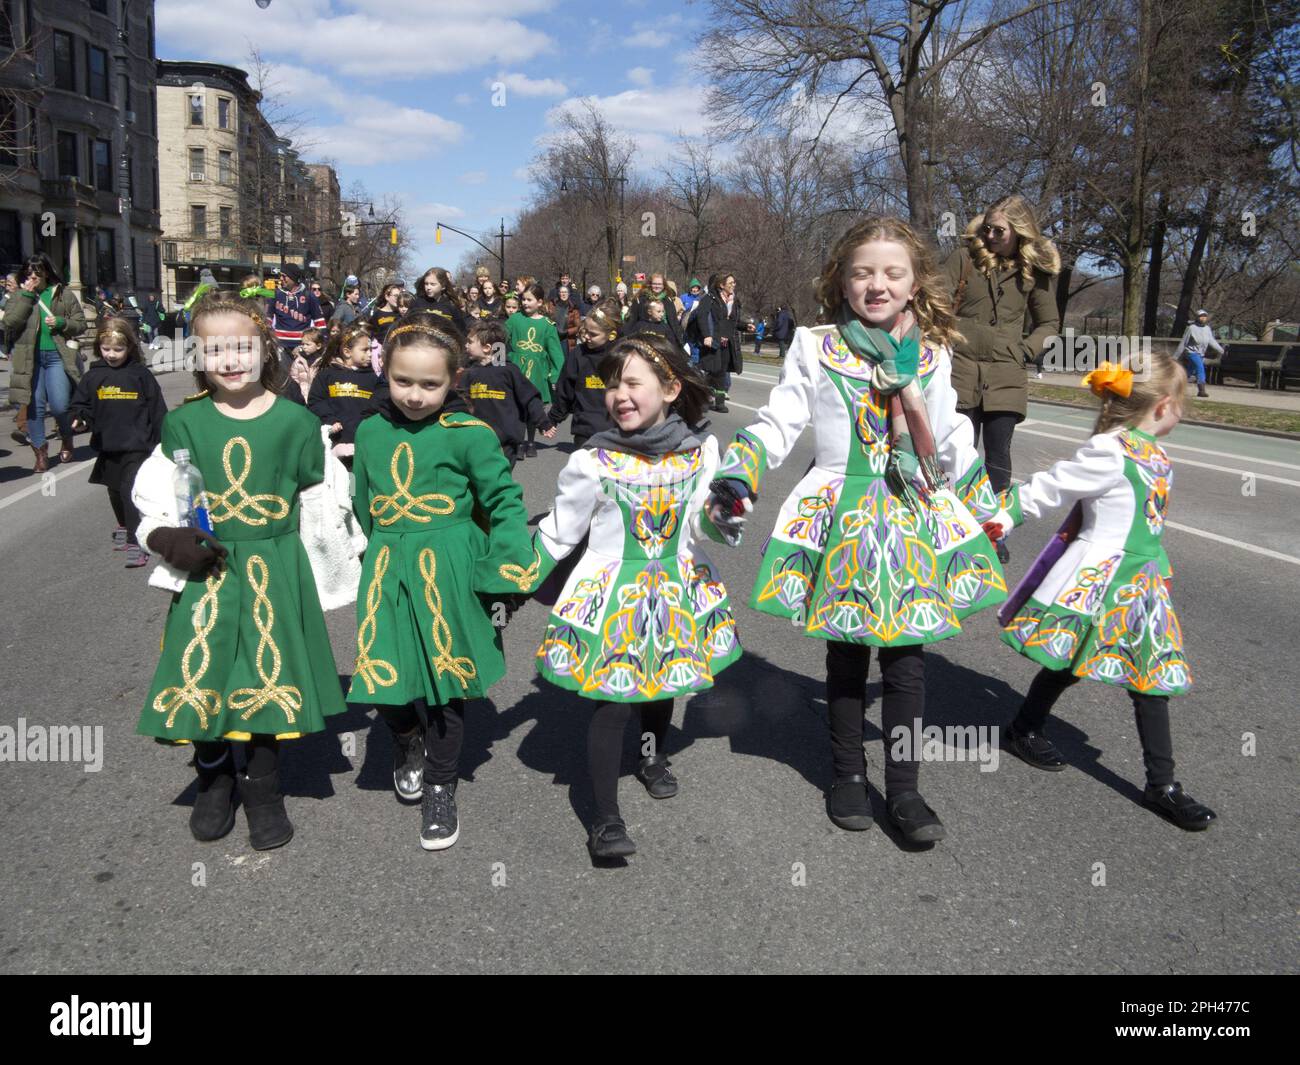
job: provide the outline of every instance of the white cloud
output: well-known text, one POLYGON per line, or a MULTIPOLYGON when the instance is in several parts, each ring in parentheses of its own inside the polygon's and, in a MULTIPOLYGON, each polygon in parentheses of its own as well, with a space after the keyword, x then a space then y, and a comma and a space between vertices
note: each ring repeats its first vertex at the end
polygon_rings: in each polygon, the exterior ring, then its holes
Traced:
POLYGON ((670 34, 657 30, 645 30, 634 34, 624 40, 625 45, 632 48, 661 48, 668 44, 672 38, 670 34))
POLYGON ((499 73, 496 78, 484 79, 484 85, 491 90, 496 83, 502 83, 507 88, 507 100, 510 93, 514 93, 527 97, 554 96, 564 96, 568 91, 566 84, 556 79, 532 79, 523 73, 513 72, 509 73, 499 73))
POLYGON ((641 87, 647 87, 652 84, 654 71, 650 68, 638 66, 627 71, 627 79, 634 84, 641 87))
POLYGON ((411 17, 411 4, 384 3, 359 5, 365 13, 336 14, 327 0, 278 0, 265 10, 252 9, 233 19, 228 5, 202 0, 157 0, 158 35, 172 58, 186 57, 245 66, 251 46, 259 45, 267 55, 322 66, 347 77, 365 81, 424 78, 431 74, 459 73, 489 63, 516 65, 555 48, 550 37, 508 15, 527 14, 549 9, 548 0, 518 0, 493 7, 485 18, 482 6, 456 0, 421 0, 419 17, 411 17))
POLYGON ((634 89, 608 96, 570 97, 547 112, 547 125, 554 127, 563 111, 576 109, 585 102, 594 103, 617 130, 631 134, 640 131, 676 135, 679 131, 688 136, 702 136, 707 132, 708 120, 703 110, 703 100, 700 88, 690 85, 677 85, 650 90, 634 89))
POLYGON ((516 168, 512 172, 512 177, 517 180, 526 182, 532 180, 531 170, 531 166, 524 166, 516 168))
POLYGON ((453 97, 453 102, 460 106, 470 106, 475 102, 473 97, 467 93, 458 93, 453 97))
POLYGON ((458 179, 462 184, 471 185, 480 185, 486 182, 489 176, 487 171, 477 170, 479 171, 471 171, 461 174, 458 179))

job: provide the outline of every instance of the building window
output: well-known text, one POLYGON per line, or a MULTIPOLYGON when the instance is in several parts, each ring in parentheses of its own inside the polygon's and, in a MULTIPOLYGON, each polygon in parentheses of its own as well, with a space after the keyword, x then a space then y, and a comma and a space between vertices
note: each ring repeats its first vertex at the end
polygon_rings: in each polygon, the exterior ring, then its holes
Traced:
POLYGON ((223 184, 232 184, 234 179, 233 168, 233 153, 230 151, 219 151, 219 173, 218 180, 223 184))
POLYGON ((109 91, 108 62, 106 50, 88 45, 88 94, 91 98, 106 102, 110 100, 109 91))
MULTIPOLYGON (((128 0, 121 0, 119 28, 122 41, 125 43, 129 41, 129 5, 128 0)), ((134 252, 132 257, 134 261, 134 252)))
POLYGON ((229 130, 233 128, 231 122, 231 100, 227 98, 218 98, 218 127, 224 130, 229 130))
POLYGON ((175 261, 177 258, 177 246, 176 242, 165 242, 163 246, 163 256, 169 261, 175 261))
POLYGON ((130 122, 135 121, 129 116, 133 115, 130 77, 126 74, 122 74, 120 80, 120 96, 119 105, 122 110, 124 121, 130 122))
POLYGON ((0 211, 0 259, 6 263, 16 263, 23 260, 19 214, 15 211, 0 211))
POLYGON ((189 148, 189 159, 190 181, 201 181, 205 179, 205 149, 201 148, 189 148))
POLYGON ((115 257, 115 244, 113 231, 108 229, 97 229, 96 236, 95 258, 98 284, 106 286, 116 282, 117 272, 115 257))
POLYGON ((226 206, 219 207, 219 216, 220 236, 227 239, 231 237, 232 231, 233 208, 226 206))
POLYGON ((93 145, 93 168, 95 186, 99 189, 106 191, 112 191, 113 186, 112 182, 111 143, 104 140, 94 140, 93 145))
POLYGON ((64 131, 57 131, 57 172, 59 177, 80 178, 78 154, 78 138, 76 133, 64 131))
POLYGON ((197 93, 193 93, 189 95, 190 105, 190 126, 202 126, 204 123, 204 99, 202 94, 197 93))
POLYGON ((56 30, 53 35, 55 84, 56 88, 77 92, 74 46, 72 35, 56 30))
POLYGON ((6 95, 0 95, 0 165, 16 167, 19 163, 18 152, 19 146, 18 111, 13 99, 6 95))
POLYGON ((196 238, 207 237, 206 227, 207 223, 206 218, 206 206, 202 205, 191 205, 191 235, 196 238))

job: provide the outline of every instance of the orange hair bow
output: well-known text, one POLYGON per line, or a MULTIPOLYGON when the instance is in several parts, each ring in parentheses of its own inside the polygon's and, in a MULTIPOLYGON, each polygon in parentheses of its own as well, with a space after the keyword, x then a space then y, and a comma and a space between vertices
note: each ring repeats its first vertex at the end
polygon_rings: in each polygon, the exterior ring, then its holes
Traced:
POLYGON ((1098 368, 1084 376, 1082 383, 1091 389, 1095 396, 1101 397, 1107 391, 1124 398, 1130 397, 1134 377, 1133 372, 1118 365, 1104 361, 1098 368))

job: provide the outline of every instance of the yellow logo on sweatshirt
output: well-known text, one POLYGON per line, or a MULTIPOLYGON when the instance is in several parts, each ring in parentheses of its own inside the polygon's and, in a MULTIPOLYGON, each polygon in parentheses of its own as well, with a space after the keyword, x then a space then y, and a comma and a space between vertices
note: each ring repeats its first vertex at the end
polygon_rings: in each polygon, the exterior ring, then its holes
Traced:
POLYGON ((593 375, 588 375, 585 380, 585 386, 587 389, 600 390, 604 390, 605 386, 604 382, 599 376, 593 375))
POLYGON ((473 382, 470 388, 470 396, 471 400, 483 399, 490 400, 505 400, 507 397, 504 391, 491 389, 485 384, 481 382, 473 382))
POLYGON ((367 399, 372 398, 372 391, 364 389, 352 382, 343 382, 331 383, 328 387, 329 398, 346 398, 367 399))
POLYGON ((104 385, 97 388, 97 398, 100 400, 136 400, 140 398, 139 393, 134 391, 127 391, 116 385, 104 385))

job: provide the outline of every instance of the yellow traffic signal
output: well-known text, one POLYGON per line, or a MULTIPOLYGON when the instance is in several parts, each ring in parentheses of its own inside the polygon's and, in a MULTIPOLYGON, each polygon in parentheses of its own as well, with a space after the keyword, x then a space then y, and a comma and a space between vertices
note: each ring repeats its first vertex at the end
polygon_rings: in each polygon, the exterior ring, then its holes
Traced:
POLYGON ((390 245, 396 246, 398 243, 398 231, 396 227, 392 227, 390 230, 390 245))
POLYGON ((440 226, 437 226, 435 230, 435 244, 441 244, 442 240, 442 231, 440 226))

